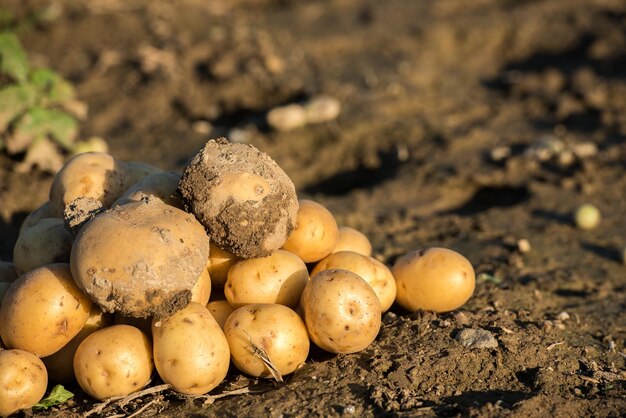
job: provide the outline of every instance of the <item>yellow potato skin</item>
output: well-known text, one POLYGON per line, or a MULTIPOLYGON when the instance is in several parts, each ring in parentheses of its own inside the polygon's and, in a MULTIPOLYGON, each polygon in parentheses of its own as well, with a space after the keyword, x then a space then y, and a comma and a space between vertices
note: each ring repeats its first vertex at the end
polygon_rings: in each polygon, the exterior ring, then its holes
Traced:
POLYGON ((0 416, 7 416, 21 409, 31 408, 44 396, 47 386, 48 378, 45 366, 39 358, 33 354, 19 349, 0 350, 0 416))
POLYGON ((70 159, 55 176, 52 183, 49 197, 51 214, 55 217, 61 218, 66 205, 79 197, 89 197, 100 201, 104 208, 109 208, 114 201, 121 196, 128 187, 129 175, 125 164, 107 153, 95 152, 89 152, 80 154, 70 159))
POLYGON ((241 260, 232 266, 228 273, 228 278, 224 290, 225 297, 232 306, 236 308, 251 303, 274 303, 294 307, 298 305, 302 291, 309 279, 307 267, 297 255, 283 250, 277 250, 266 257, 241 260))
POLYGON ((50 263, 69 262, 71 250, 74 238, 62 219, 56 218, 44 218, 24 231, 19 237, 15 245, 13 253, 13 258, 16 272, 20 275, 34 269, 50 263))
POLYGON ((324 350, 334 353, 353 353, 363 350, 373 342, 379 332, 381 324, 381 309, 379 300, 371 286, 356 274, 346 270, 336 269, 322 271, 313 276, 303 292, 301 302, 301 312, 308 330, 311 341, 324 350))
POLYGON ((227 341, 222 330, 205 306, 193 302, 166 319, 153 323, 154 359, 157 370, 163 381, 171 385, 178 392, 191 395, 205 394, 217 386, 225 377, 229 367, 230 353, 227 341))
POLYGON ((381 308, 382 312, 386 312, 392 305, 396 297, 396 283, 394 277, 389 269, 383 264, 377 260, 352 251, 342 251, 329 255, 317 264, 311 273, 312 276, 323 270, 334 269, 342 269, 350 271, 356 274, 366 281, 373 289, 377 296, 381 304, 381 308))
POLYGON ((319 261, 331 253, 335 247, 338 235, 338 229, 336 221, 331 212, 319 203, 309 200, 299 200, 299 208, 296 220, 296 227, 285 243, 282 248, 299 256, 303 261, 307 263, 319 261))
POLYGON ((218 288, 223 288, 227 280, 228 271, 234 264, 240 260, 240 258, 229 252, 222 249, 212 242, 210 244, 210 253, 207 268, 211 278, 212 286, 218 288))
POLYGON ((112 324, 112 315, 103 313, 95 303, 91 309, 89 317, 84 326, 74 338, 60 350, 49 356, 42 358, 48 373, 49 380, 54 382, 63 384, 73 382, 75 378, 73 362, 76 351, 81 342, 88 336, 94 332, 112 324))
POLYGON ((339 228, 337 240, 333 253, 336 253, 342 251, 352 251, 368 257, 371 256, 372 250, 372 245, 366 235, 353 228, 344 226, 339 228))
POLYGON ((232 361, 238 369, 252 376, 269 378, 273 376, 260 358, 254 354, 254 345, 264 350, 272 363, 282 376, 290 374, 306 361, 310 346, 306 327, 300 317, 291 309, 283 305, 275 304, 251 304, 237 309, 230 315, 225 324, 224 331, 230 347, 232 361))
POLYGON ((446 312, 454 310, 462 306, 472 296, 475 286, 475 272, 470 262, 459 253, 445 248, 430 248, 410 252, 398 259, 392 269, 397 285, 397 304, 410 311, 425 310, 437 312, 446 312))
POLYGON ((29 213, 22 223, 20 227, 18 238, 23 234, 23 232, 40 221, 41 219, 53 217, 49 201, 47 201, 40 206, 29 213))
POLYGON ((232 313, 235 309, 229 304, 227 300, 217 300, 213 301, 210 301, 206 306, 209 311, 217 322, 221 329, 223 330, 227 319, 232 313))
POLYGON ((148 337, 137 328, 127 325, 114 325, 96 331, 84 339, 78 348, 74 357, 74 370, 77 381, 83 390, 90 396, 96 399, 101 400, 115 396, 125 396, 140 389, 148 383, 153 370, 152 351, 152 345, 148 337))
POLYGON ((26 350, 40 357, 51 355, 59 350, 78 334, 87 321, 92 304, 91 300, 77 287, 72 278, 68 264, 51 264, 31 271, 19 277, 10 287, 2 303, 0 310, 0 318, 2 339, 7 347, 26 350))
POLYGON ((195 302, 201 305, 206 305, 210 298, 212 287, 211 277, 209 273, 207 268, 205 268, 200 275, 198 280, 191 290, 191 302, 195 302))

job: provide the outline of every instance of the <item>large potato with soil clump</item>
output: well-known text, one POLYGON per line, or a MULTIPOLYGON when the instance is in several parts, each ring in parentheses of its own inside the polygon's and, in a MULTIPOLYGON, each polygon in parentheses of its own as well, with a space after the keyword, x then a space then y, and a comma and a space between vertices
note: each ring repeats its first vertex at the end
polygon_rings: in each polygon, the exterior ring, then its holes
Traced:
POLYGON ((186 206, 207 229, 212 240, 221 248, 243 258, 263 257, 280 248, 284 243, 294 227, 298 208, 298 204, 294 185, 281 168, 266 154, 249 145, 232 144, 223 138, 208 142, 200 152, 196 154, 184 171, 179 188, 186 206))
POLYGON ((209 240, 204 229, 192 215, 156 200, 149 200, 120 206, 97 216, 83 227, 76 238, 72 250, 70 263, 73 275, 77 283, 106 312, 118 311, 129 316, 140 317, 168 315, 187 305, 191 298, 193 288, 206 264, 209 253, 209 240))

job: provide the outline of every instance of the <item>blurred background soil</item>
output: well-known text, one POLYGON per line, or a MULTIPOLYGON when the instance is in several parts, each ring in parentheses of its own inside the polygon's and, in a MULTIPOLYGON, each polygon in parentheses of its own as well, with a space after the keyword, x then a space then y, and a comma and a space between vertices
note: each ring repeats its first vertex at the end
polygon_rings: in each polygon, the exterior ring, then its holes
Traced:
MULTIPOLYGON (((130 414, 144 407, 139 416, 470 416, 561 417, 626 415, 626 268, 620 258, 626 243, 626 2, 619 0, 434 0, 412 1, 337 0, 329 1, 262 0, 216 1, 60 0, 51 2, 2 0, 0 6, 24 17, 45 6, 55 16, 19 34, 33 64, 54 68, 77 86, 79 98, 90 106, 80 135, 106 137, 112 154, 121 159, 146 161, 164 169, 178 170, 208 138, 222 136, 253 145, 270 154, 292 178, 301 197, 311 197, 330 207, 340 224, 358 228, 371 238, 377 258, 389 264, 407 251, 427 246, 451 247, 469 257, 479 275, 475 296, 459 312, 437 315, 425 312, 409 314, 394 306, 384 317, 384 327, 374 344, 359 354, 332 356, 314 349, 308 362, 282 385, 246 378, 233 371, 218 391, 247 387, 256 392, 203 403, 168 394, 144 397, 109 413, 130 414), (306 102, 321 95, 335 97, 342 106, 338 119, 282 132, 267 125, 266 114, 278 106, 306 102), (586 232, 572 225, 571 214, 581 203, 594 203, 604 215, 599 227, 586 232), (488 330, 497 340, 497 348, 465 348, 453 337, 465 327, 488 330)), ((46 200, 51 176, 41 172, 17 173, 14 160, 0 155, 0 258, 9 260, 20 223, 27 213, 46 200)), ((52 415, 81 415, 95 406, 82 395, 52 415)))

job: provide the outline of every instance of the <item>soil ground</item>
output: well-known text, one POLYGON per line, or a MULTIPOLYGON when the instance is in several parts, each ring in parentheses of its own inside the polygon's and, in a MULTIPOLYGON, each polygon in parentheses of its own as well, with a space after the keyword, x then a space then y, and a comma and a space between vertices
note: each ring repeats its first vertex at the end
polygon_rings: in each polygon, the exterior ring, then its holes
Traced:
MULTIPOLYGON (((89 116, 82 126, 82 136, 98 135, 108 139, 112 153, 121 159, 145 161, 175 171, 210 137, 225 135, 250 143, 271 155, 293 179, 300 197, 311 197, 330 207, 341 224, 358 228, 371 238, 376 256, 388 264, 407 251, 428 246, 450 247, 467 256, 479 273, 475 295, 460 311, 446 314, 408 313, 395 306, 384 317, 384 326, 376 342, 359 354, 333 356, 314 349, 305 365, 281 384, 243 377, 233 370, 215 394, 247 386, 253 393, 207 401, 182 399, 170 393, 146 396, 123 407, 111 405, 101 413, 146 416, 335 416, 614 417, 626 415, 626 268, 620 259, 626 238, 626 3, 619 0, 479 0, 369 1, 365 0, 301 1, 279 0, 201 1, 55 1, 56 19, 38 23, 20 35, 32 61, 57 70, 77 85, 80 98, 89 104, 89 116), (276 133, 265 124, 265 113, 279 105, 304 101, 321 93, 339 99, 343 110, 337 121, 276 133), (498 348, 476 349, 462 347, 453 337, 464 327, 486 329, 496 337, 498 348), (585 232, 572 225, 571 213, 583 202, 598 205, 604 218, 597 228, 585 232), (519 251, 522 238, 530 243, 530 252, 519 251)), ((23 216, 46 199, 51 175, 35 172, 23 175, 12 170, 16 162, 2 155, 0 162, 0 257, 8 260, 23 216)), ((80 416, 95 407, 83 394, 48 416, 80 416)), ((23 15, 41 6, 40 2, 3 1, 5 6, 23 15)))

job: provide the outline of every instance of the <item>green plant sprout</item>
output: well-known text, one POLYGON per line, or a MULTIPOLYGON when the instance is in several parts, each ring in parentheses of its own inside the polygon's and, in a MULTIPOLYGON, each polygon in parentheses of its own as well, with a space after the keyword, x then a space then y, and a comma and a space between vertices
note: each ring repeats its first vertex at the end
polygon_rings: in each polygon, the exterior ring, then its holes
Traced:
POLYGON ((74 87, 54 71, 46 68, 38 69, 30 68, 26 54, 14 32, 0 32, 0 150, 12 156, 24 154, 24 161, 18 165, 18 170, 27 171, 36 165, 42 170, 56 172, 63 164, 63 153, 72 154, 89 150, 106 151, 106 144, 102 139, 92 138, 86 141, 77 141, 78 127, 77 117, 84 117, 86 110, 85 105, 77 100, 74 87))

